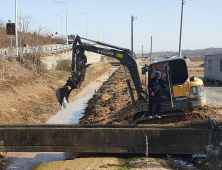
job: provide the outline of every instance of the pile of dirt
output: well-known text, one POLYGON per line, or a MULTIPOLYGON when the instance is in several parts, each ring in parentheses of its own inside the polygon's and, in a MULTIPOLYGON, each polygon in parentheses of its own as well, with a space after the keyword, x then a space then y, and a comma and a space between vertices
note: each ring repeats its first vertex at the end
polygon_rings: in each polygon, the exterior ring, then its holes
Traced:
POLYGON ((222 115, 219 106, 207 105, 205 105, 205 106, 197 108, 195 108, 189 111, 188 110, 184 110, 186 119, 183 121, 177 122, 176 124, 172 123, 167 125, 170 125, 187 126, 191 127, 200 128, 210 128, 208 129, 214 128, 215 124, 216 125, 222 124, 222 115))
MULTIPOLYGON (((126 80, 125 75, 124 68, 121 66, 102 86, 94 95, 88 102, 88 105, 85 110, 83 118, 80 121, 81 124, 91 124, 95 123, 102 124, 134 124, 132 117, 134 110, 134 106, 132 105, 128 87, 125 81, 126 80)), ((222 118, 221 114, 218 111, 218 107, 204 106, 205 107, 193 109, 192 111, 183 110, 185 119, 176 121, 171 121, 164 123, 167 126, 186 126, 199 127, 210 128, 211 126, 210 122, 212 117, 218 121, 219 123, 222 118)), ((131 83, 134 93, 135 98, 137 96, 134 85, 131 80, 131 83)), ((176 119, 173 116, 172 119, 176 119)))
MULTIPOLYGON (((131 100, 127 85, 125 81, 126 81, 124 69, 122 66, 119 69, 114 72, 110 78, 106 81, 88 102, 88 106, 86 107, 85 112, 83 117, 80 121, 81 124, 89 124, 93 123, 108 124, 133 124, 132 115, 134 108, 133 110, 133 105, 131 104, 131 100)), ((131 82, 132 87, 134 92, 135 97, 136 95, 135 88, 133 85, 132 80, 131 82)))

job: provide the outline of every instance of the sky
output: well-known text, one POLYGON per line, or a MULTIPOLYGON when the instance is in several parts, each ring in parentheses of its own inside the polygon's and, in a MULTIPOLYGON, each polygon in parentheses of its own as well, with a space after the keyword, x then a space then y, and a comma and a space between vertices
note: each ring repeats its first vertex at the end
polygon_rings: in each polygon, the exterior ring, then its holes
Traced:
MULTIPOLYGON (((62 36, 62 31, 66 36, 66 3, 68 14, 68 34, 76 34, 86 38, 86 32, 88 39, 97 40, 97 21, 98 23, 98 41, 99 41, 126 48, 131 49, 131 16, 134 17, 133 25, 134 29, 133 34, 134 39, 133 44, 133 51, 136 53, 141 53, 143 48, 143 53, 149 53, 151 44, 150 40, 152 35, 152 51, 179 51, 179 42, 181 18, 181 8, 182 0, 84 0, 80 1, 72 0, 57 0, 63 3, 57 3, 52 0, 17 0, 17 5, 18 17, 22 11, 22 16, 28 16, 31 18, 30 31, 40 26, 46 29, 45 33, 51 34, 58 33, 58 36, 62 36), (87 22, 87 30, 86 27, 86 20, 87 22)), ((189 50, 217 47, 222 48, 222 0, 184 0, 182 31, 182 50, 189 50)), ((9 19, 15 23, 15 0, 0 0, 0 20, 6 23, 9 19)))

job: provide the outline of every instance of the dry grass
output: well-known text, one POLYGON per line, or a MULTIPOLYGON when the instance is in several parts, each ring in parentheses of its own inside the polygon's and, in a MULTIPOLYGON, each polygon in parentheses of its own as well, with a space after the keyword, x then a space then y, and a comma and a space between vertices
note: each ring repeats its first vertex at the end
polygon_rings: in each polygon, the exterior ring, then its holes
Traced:
POLYGON ((198 77, 204 77, 204 61, 190 61, 192 62, 187 62, 187 64, 190 78, 191 77, 193 76, 198 77))
POLYGON ((188 69, 189 68, 196 68, 203 67, 204 61, 189 61, 191 62, 187 62, 188 69))
POLYGON ((70 60, 60 60, 57 64, 57 65, 56 69, 59 70, 66 71, 71 73, 72 72, 71 65, 72 61, 70 60))
POLYGON ((43 122, 44 118, 35 119, 38 115, 35 114, 38 112, 33 111, 29 111, 30 115, 25 110, 41 104, 44 99, 44 103, 50 102, 51 98, 54 94, 52 86, 54 86, 54 89, 57 88, 59 83, 54 82, 53 84, 48 80, 45 67, 39 61, 38 65, 31 63, 28 59, 21 63, 15 57, 11 60, 2 57, 0 63, 0 108, 1 106, 0 115, 0 124, 21 123, 39 123, 43 122))
MULTIPOLYGON (((59 38, 54 38, 50 36, 52 35, 45 36, 39 35, 39 37, 37 37, 41 40, 38 42, 38 46, 44 45, 55 44, 63 44, 67 42, 63 39, 59 38)), ((0 28, 0 49, 3 48, 11 48, 11 37, 10 35, 6 35, 5 30, 6 32, 6 28, 0 28)), ((33 44, 35 38, 33 34, 29 33, 25 33, 26 40, 25 43, 29 44, 29 46, 33 44)), ((16 42, 15 36, 11 36, 13 37, 12 40, 13 48, 15 48, 15 40, 16 42)), ((19 32, 18 31, 18 36, 21 37, 21 33, 19 32)), ((20 42, 19 40, 18 44, 19 48, 21 46, 20 42)))
POLYGON ((26 79, 30 77, 31 77, 32 73, 23 67, 22 68, 22 64, 16 61, 16 59, 11 60, 13 61, 8 61, 7 59, 2 57, 0 62, 0 83, 1 81, 10 80, 26 79))
POLYGON ((149 67, 150 61, 142 61, 144 62, 139 62, 139 65, 144 66, 145 66, 146 63, 149 67))
MULTIPOLYGON (((71 72, 67 70, 54 70, 46 71, 44 67, 40 62, 36 62, 36 64, 32 64, 32 56, 28 56, 24 58, 23 62, 20 62, 15 58, 8 60, 8 58, 0 58, 0 120, 0 124, 40 124, 44 123, 52 116, 59 111, 60 107, 57 101, 55 94, 55 90, 63 86, 66 82, 69 76, 71 76, 71 72)), ((100 63, 96 64, 92 64, 87 70, 87 74, 86 79, 83 83, 80 89, 73 90, 72 95, 76 95, 86 86, 92 81, 93 81, 109 68, 111 66, 106 63, 100 63)), ((63 68, 70 68, 71 62, 64 61, 63 68)))

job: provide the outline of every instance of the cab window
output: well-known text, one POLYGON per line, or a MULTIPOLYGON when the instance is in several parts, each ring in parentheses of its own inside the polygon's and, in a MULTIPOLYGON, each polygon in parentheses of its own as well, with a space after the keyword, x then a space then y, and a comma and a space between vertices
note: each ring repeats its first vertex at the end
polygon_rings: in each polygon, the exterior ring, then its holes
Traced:
POLYGON ((179 60, 175 60, 169 61, 169 62, 171 77, 172 85, 176 85, 183 84, 185 83, 189 76, 187 68, 186 61, 181 59, 177 59, 179 60))

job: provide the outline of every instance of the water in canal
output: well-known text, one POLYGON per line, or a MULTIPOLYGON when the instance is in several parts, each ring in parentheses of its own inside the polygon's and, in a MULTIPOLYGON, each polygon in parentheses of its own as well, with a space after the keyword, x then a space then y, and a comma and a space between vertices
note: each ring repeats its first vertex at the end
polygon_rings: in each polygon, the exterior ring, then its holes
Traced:
POLYGON ((111 68, 110 70, 102 75, 97 79, 93 82, 86 86, 83 91, 82 91, 75 97, 79 98, 74 102, 68 103, 65 109, 61 110, 55 115, 50 118, 46 123, 47 124, 76 124, 78 123, 80 118, 82 118, 84 111, 84 110, 87 105, 88 100, 93 97, 94 94, 97 89, 105 82, 116 69, 117 68, 111 68))

